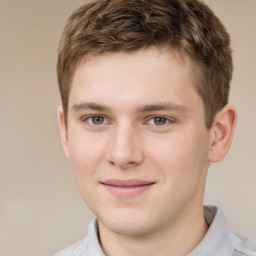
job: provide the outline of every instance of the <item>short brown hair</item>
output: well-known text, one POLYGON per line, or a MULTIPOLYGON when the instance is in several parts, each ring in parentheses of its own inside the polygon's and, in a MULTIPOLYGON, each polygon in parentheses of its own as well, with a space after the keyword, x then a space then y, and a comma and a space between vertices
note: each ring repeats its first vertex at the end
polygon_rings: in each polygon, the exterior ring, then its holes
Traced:
POLYGON ((59 49, 57 68, 59 86, 64 110, 65 119, 67 119, 69 93, 75 70, 79 62, 87 56, 95 56, 106 52, 133 51, 151 46, 164 47, 168 47, 185 55, 189 56, 199 72, 196 88, 204 103, 206 124, 207 128, 211 127, 215 114, 228 103, 228 98, 233 66, 230 45, 230 38, 224 27, 208 6, 199 0, 98 0, 88 2, 73 13, 68 20, 61 39, 59 49))

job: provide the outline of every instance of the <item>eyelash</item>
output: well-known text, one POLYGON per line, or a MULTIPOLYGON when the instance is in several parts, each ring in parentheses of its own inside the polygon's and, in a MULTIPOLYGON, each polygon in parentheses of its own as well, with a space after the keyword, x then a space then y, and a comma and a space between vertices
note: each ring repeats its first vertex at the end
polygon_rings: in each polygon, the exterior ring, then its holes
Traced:
MULTIPOLYGON (((159 115, 157 115, 153 116, 147 117, 147 121, 142 124, 147 124, 147 123, 152 126, 162 127, 166 127, 168 125, 172 124, 176 122, 177 121, 173 118, 168 117, 159 115), (162 124, 157 125, 155 122, 157 118, 162 119, 164 119, 164 123, 162 124), (155 123, 150 123, 152 121, 155 123)), ((108 123, 108 118, 104 117, 106 116, 98 115, 91 115, 82 118, 82 121, 88 123, 90 127, 91 126, 95 126, 93 127, 99 126, 97 127, 104 125, 108 123), (94 118, 103 118, 103 122, 98 124, 93 123, 92 119, 94 118)))
POLYGON ((168 125, 172 124, 176 122, 177 121, 173 118, 168 117, 159 115, 154 115, 156 116, 150 116, 147 122, 149 124, 153 126, 162 127, 166 127, 168 125), (154 120, 158 118, 160 119, 164 119, 165 123, 164 124, 160 124, 158 125, 154 122, 157 120, 154 120), (154 123, 151 124, 150 121, 153 121, 154 123))
POLYGON ((87 123, 91 126, 99 126, 105 124, 106 124, 107 118, 101 115, 90 115, 92 116, 87 116, 82 118, 82 121, 87 123), (92 119, 95 118, 102 118, 104 119, 102 124, 98 124, 98 125, 94 123, 93 123, 92 119), (89 121, 90 120, 92 121, 89 121))

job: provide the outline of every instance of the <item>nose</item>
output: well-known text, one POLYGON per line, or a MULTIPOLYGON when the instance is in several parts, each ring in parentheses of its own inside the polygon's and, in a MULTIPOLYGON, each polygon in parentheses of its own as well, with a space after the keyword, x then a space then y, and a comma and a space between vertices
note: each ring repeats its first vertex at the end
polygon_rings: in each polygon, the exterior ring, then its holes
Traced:
POLYGON ((110 140, 107 155, 107 160, 110 164, 118 167, 122 169, 126 169, 137 166, 141 164, 144 158, 142 147, 140 141, 140 136, 139 132, 136 128, 131 125, 125 124, 117 126, 113 129, 110 140))

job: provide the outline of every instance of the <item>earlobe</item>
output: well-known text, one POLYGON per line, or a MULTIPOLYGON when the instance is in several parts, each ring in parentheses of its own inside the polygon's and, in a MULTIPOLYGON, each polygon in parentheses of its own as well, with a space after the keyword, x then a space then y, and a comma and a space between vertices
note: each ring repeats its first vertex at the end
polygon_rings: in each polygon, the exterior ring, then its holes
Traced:
POLYGON ((217 162, 222 160, 226 154, 227 153, 232 141, 233 136, 236 123, 237 116, 235 108, 231 105, 227 105, 221 109, 216 115, 211 129, 211 137, 209 154, 208 159, 209 162, 217 162))
POLYGON ((68 134, 66 125, 65 120, 64 113, 62 105, 61 104, 58 108, 58 120, 61 136, 61 140, 64 152, 67 158, 69 158, 69 154, 68 139, 68 134))

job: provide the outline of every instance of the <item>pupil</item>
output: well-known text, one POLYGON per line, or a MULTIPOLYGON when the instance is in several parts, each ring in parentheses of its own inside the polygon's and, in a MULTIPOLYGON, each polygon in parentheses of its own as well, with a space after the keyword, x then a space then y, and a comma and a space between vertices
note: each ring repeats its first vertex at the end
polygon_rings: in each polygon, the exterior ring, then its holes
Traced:
POLYGON ((166 122, 166 118, 162 117, 155 117, 154 120, 155 124, 158 125, 164 125, 166 122))
POLYGON ((92 120, 94 124, 102 124, 103 122, 103 117, 97 116, 95 117, 93 117, 92 120))

